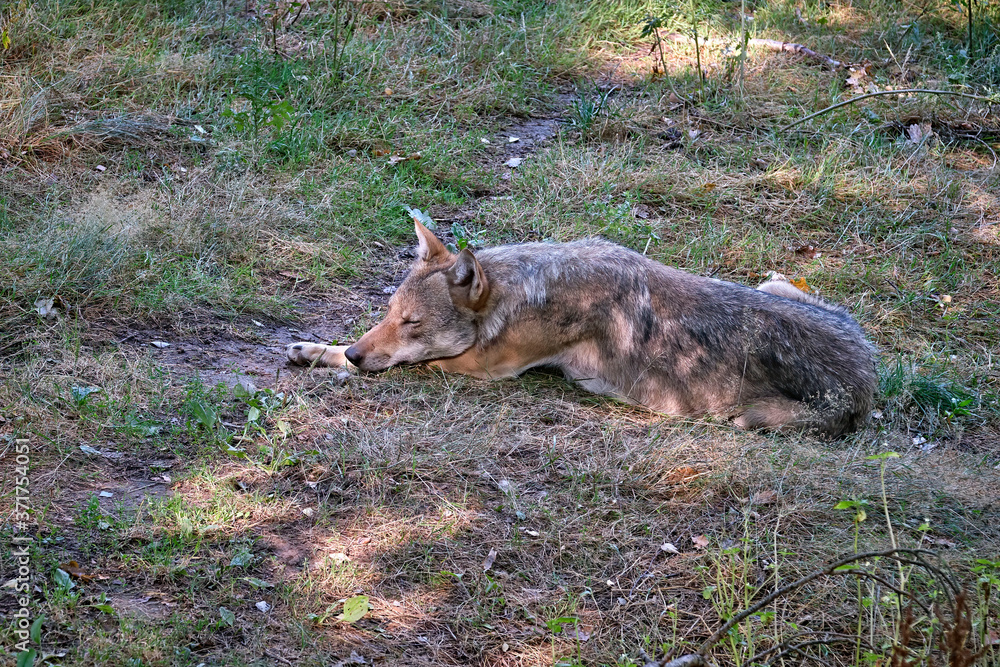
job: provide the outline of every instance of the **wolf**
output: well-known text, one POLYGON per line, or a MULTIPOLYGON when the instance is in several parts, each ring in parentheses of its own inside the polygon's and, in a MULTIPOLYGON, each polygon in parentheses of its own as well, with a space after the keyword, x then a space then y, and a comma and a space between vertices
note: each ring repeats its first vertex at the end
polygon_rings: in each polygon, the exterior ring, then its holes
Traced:
POLYGON ((873 350, 857 322, 843 308, 801 291, 780 277, 769 280, 756 289, 675 269, 602 239, 588 239, 565 243, 529 243, 453 253, 421 223, 416 221, 417 257, 407 277, 390 298, 386 317, 351 346, 333 346, 304 342, 289 344, 285 351, 291 363, 352 367, 375 373, 395 365, 426 362, 445 371, 492 379, 516 376, 536 366, 554 367, 587 390, 670 415, 693 416, 709 414, 732 420, 737 427, 808 431, 831 439, 863 427, 871 412, 877 384, 873 350))

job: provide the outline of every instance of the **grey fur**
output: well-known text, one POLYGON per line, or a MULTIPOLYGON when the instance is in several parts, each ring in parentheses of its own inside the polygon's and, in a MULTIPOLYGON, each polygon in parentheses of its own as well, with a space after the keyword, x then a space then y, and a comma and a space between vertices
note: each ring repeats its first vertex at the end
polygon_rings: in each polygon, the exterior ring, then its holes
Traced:
POLYGON ((870 415, 876 383, 873 349, 846 310, 772 279, 758 290, 673 269, 609 242, 591 239, 562 244, 534 243, 497 247, 458 257, 428 248, 422 238, 420 258, 392 299, 386 321, 345 352, 348 359, 365 370, 378 370, 397 363, 431 361, 445 369, 487 377, 516 374, 534 366, 555 366, 586 388, 673 415, 714 414, 731 418, 740 426, 801 429, 832 437, 860 428, 870 415), (422 321, 409 330, 403 321, 414 316, 422 321))
MULTIPOLYGON (((594 239, 564 244, 528 244, 483 250, 477 256, 493 288, 476 343, 480 348, 502 341, 506 330, 525 318, 543 318, 556 325, 550 329, 562 339, 595 341, 602 361, 593 374, 617 389, 621 397, 652 408, 690 415, 708 412, 735 414, 760 403, 787 401, 787 409, 802 408, 793 422, 834 436, 856 429, 869 418, 876 383, 873 350, 848 312, 787 285, 781 296, 732 283, 700 277, 665 266, 614 244, 594 239)), ((578 379, 584 369, 563 368, 578 379)))

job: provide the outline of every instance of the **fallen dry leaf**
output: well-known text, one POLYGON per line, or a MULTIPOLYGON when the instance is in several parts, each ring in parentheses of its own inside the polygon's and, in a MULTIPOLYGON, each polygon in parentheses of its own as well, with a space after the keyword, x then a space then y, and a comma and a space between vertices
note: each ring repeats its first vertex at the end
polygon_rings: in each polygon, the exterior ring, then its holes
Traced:
POLYGON ((910 125, 906 129, 909 142, 915 144, 919 144, 928 139, 933 135, 933 132, 930 123, 923 123, 917 124, 915 123, 910 125))
POLYGON ((82 569, 77 561, 70 561, 60 565, 60 569, 62 569, 72 577, 80 580, 86 582, 93 580, 94 576, 87 573, 82 569))
POLYGON ((811 289, 808 284, 804 278, 795 278, 789 281, 790 283, 801 291, 805 293, 811 292, 811 289))
POLYGON ((490 570, 495 561, 497 556, 497 552, 495 548, 491 548, 489 553, 483 563, 483 568, 484 572, 490 570))
POLYGON ((777 498, 777 493, 773 490, 763 490, 754 494, 751 499, 751 503, 758 505, 765 505, 774 503, 777 498))
POLYGON ((802 256, 809 259, 813 259, 822 256, 820 252, 814 245, 804 245, 794 249, 795 254, 802 256))
POLYGON ((516 168, 520 166, 524 159, 519 157, 514 157, 505 162, 504 165, 511 168, 516 168))
POLYGON ((709 545, 709 541, 707 537, 702 535, 692 537, 692 541, 695 547, 699 549, 705 549, 709 545))
POLYGON ((35 311, 41 316, 48 320, 56 318, 58 314, 58 308, 55 304, 56 297, 39 297, 34 303, 35 311))
POLYGON ((402 162, 413 160, 418 160, 421 158, 421 154, 418 152, 407 155, 403 155, 397 154, 390 157, 388 161, 390 165, 394 165, 398 164, 402 162))
POLYGON ((678 483, 685 482, 697 477, 702 474, 700 471, 690 466, 678 466, 667 474, 664 479, 665 482, 678 483))
POLYGON ((592 634, 582 627, 578 625, 571 625, 567 624, 563 626, 561 634, 581 642, 586 642, 592 634))
POLYGON ((864 80, 870 76, 871 63, 866 63, 865 65, 858 67, 854 67, 850 68, 851 76, 846 80, 846 84, 850 87, 856 89, 861 89, 864 80))

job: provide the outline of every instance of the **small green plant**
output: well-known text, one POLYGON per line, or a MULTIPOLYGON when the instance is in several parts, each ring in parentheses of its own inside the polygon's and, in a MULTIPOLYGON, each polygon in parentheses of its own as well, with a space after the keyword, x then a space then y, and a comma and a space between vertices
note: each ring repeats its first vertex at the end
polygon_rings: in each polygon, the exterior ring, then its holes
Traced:
POLYGON ((90 397, 95 394, 103 391, 101 387, 95 386, 78 386, 74 385, 70 387, 70 400, 72 407, 80 417, 86 417, 93 412, 96 406, 91 405, 90 397))
POLYGON ((347 599, 344 603, 342 612, 336 618, 345 623, 352 624, 360 620, 370 609, 369 596, 363 595, 357 595, 347 599))
POLYGON ((230 119, 235 130, 241 134, 249 132, 253 138, 259 137, 262 129, 270 129, 276 132, 280 132, 287 126, 294 123, 298 118, 294 108, 288 99, 268 101, 262 97, 245 90, 238 96, 247 102, 240 111, 235 109, 240 106, 237 102, 237 97, 231 96, 228 101, 229 107, 221 113, 221 117, 230 119), (250 108, 245 108, 247 103, 250 108))
POLYGON ((7 7, 0 9, 0 50, 7 51, 11 48, 14 40, 18 24, 25 16, 28 10, 28 4, 27 0, 17 0, 16 2, 6 3, 7 7))
MULTIPOLYGON (((25 650, 19 651, 16 657, 16 667, 33 667, 35 659, 37 656, 37 649, 32 647, 25 650)), ((45 619, 45 615, 39 615, 31 624, 29 628, 28 638, 30 642, 36 646, 40 645, 41 641, 41 629, 45 619)))
POLYGON ((663 40, 659 31, 663 27, 665 22, 662 17, 649 15, 645 20, 641 32, 640 37, 644 39, 651 37, 653 38, 653 44, 649 54, 656 52, 658 56, 659 61, 658 65, 654 65, 653 72, 654 77, 662 73, 663 76, 668 76, 668 72, 665 53, 663 47, 663 40))
POLYGON ((609 98, 617 88, 613 86, 604 91, 596 87, 590 92, 578 91, 577 97, 572 103, 570 109, 570 116, 571 122, 578 130, 585 139, 601 116, 610 116, 609 98))
POLYGON ((53 587, 49 601, 54 604, 62 603, 69 607, 75 607, 79 601, 80 592, 69 573, 57 566, 52 572, 51 578, 53 587))
POLYGON ((331 13, 332 29, 329 34, 332 45, 329 67, 334 76, 334 83, 339 85, 343 80, 343 70, 346 50, 355 33, 359 13, 350 0, 333 0, 331 13))
MULTIPOLYGON (((892 451, 888 451, 866 457, 866 460, 875 461, 879 462, 880 487, 883 509, 886 521, 887 530, 892 548, 897 549, 898 545, 890 514, 885 480, 886 460, 898 458, 901 456, 896 452, 892 451)), ((906 580, 903 569, 903 565, 897 561, 899 578, 898 585, 901 589, 906 587, 906 580)))
POLYGON ((250 549, 249 547, 244 545, 239 548, 230 561, 228 567, 241 569, 249 567, 255 563, 257 558, 250 549))
MULTIPOLYGON (((842 501, 834 506, 834 510, 848 510, 853 511, 854 540, 853 547, 854 553, 858 553, 858 545, 860 530, 860 524, 867 519, 866 508, 869 501, 861 500, 842 501)), ((855 664, 860 664, 862 648, 861 640, 864 611, 862 591, 862 578, 856 578, 856 595, 858 603, 858 615, 856 629, 855 664)))
MULTIPOLYGON (((705 585, 702 590, 702 597, 711 602, 719 618, 727 620, 751 605, 760 588, 758 581, 757 560, 754 550, 752 511, 747 507, 742 513, 741 521, 734 522, 741 528, 734 545, 710 552, 707 556, 708 564, 698 567, 705 577, 705 585)), ((721 643, 726 646, 733 661, 738 665, 758 652, 758 645, 763 639, 759 631, 749 625, 742 630, 736 627, 722 638, 721 643)), ((756 616, 761 628, 767 627, 775 614, 769 611, 756 616)))
POLYGON ((956 425, 966 421, 976 419, 981 408, 985 407, 982 398, 976 390, 949 378, 942 371, 918 372, 916 365, 898 358, 893 365, 882 365, 879 370, 879 388, 882 399, 898 409, 915 417, 921 425, 931 431, 956 425))
POLYGON ((982 558, 976 559, 972 571, 977 577, 976 581, 980 594, 978 598, 979 605, 978 614, 982 621, 979 630, 979 641, 984 646, 989 646, 989 653, 988 657, 995 661, 1000 655, 1000 649, 995 641, 988 641, 989 638, 995 635, 1000 627, 996 621, 997 617, 992 607, 997 606, 1000 596, 1000 558, 995 559, 982 558), (993 628, 989 623, 993 619, 993 628))
POLYGON ((572 635, 576 641, 577 653, 579 654, 580 635, 579 618, 568 616, 561 616, 544 621, 553 638, 552 646, 553 654, 553 664, 562 667, 575 667, 582 664, 578 661, 579 655, 574 658, 556 660, 555 655, 555 645, 554 636, 562 634, 566 634, 566 626, 572 626, 572 635))
POLYGON ((586 204, 585 211, 589 214, 601 220, 603 226, 601 233, 618 242, 645 253, 654 242, 660 241, 659 231, 654 221, 637 217, 634 213, 636 206, 636 201, 631 193, 626 193, 622 201, 616 204, 608 197, 603 200, 586 204))
POLYGON ((188 390, 188 397, 183 406, 183 410, 189 417, 187 424, 188 429, 194 434, 199 433, 207 435, 211 442, 224 446, 227 452, 235 456, 246 456, 242 450, 235 448, 231 445, 232 435, 222 422, 217 409, 213 403, 218 404, 222 399, 217 390, 210 395, 200 383, 194 382, 188 390))
POLYGON ((216 411, 204 400, 199 399, 192 402, 191 407, 192 414, 199 424, 207 430, 214 433, 217 426, 219 426, 219 421, 216 411))
MULTIPOLYGON (((237 384, 233 392, 247 407, 246 421, 241 434, 234 436, 233 441, 244 443, 251 443, 258 439, 264 441, 258 447, 258 452, 267 458, 265 463, 254 461, 260 468, 273 474, 281 468, 296 464, 305 456, 314 456, 319 454, 318 450, 298 451, 291 451, 284 449, 292 428, 287 421, 276 416, 277 412, 285 408, 287 404, 286 394, 268 389, 259 390, 251 385, 237 384), (268 428, 268 421, 273 423, 273 429, 268 428)), ((230 447, 229 453, 233 454, 244 451, 230 447)))
POLYGON ((85 505, 81 508, 75 520, 76 525, 84 530, 91 531, 101 528, 107 528, 107 523, 100 507, 100 502, 98 496, 92 495, 85 505))
POLYGON ((452 224, 451 230, 455 240, 455 244, 447 244, 448 249, 453 252, 457 252, 467 248, 478 248, 484 246, 483 232, 476 232, 472 231, 460 223, 457 222, 452 224))
POLYGON ((836 510, 849 510, 854 512, 853 522, 854 528, 854 541, 853 548, 856 553, 858 549, 858 542, 860 530, 860 524, 867 519, 866 507, 869 505, 868 500, 858 500, 842 501, 833 507, 836 510))

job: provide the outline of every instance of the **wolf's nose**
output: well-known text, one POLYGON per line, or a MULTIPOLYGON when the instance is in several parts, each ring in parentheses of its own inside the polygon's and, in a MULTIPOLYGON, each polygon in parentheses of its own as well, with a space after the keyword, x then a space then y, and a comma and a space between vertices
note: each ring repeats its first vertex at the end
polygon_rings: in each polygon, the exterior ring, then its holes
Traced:
POLYGON ((354 346, 350 346, 344 353, 347 359, 354 365, 359 367, 364 357, 354 346))

